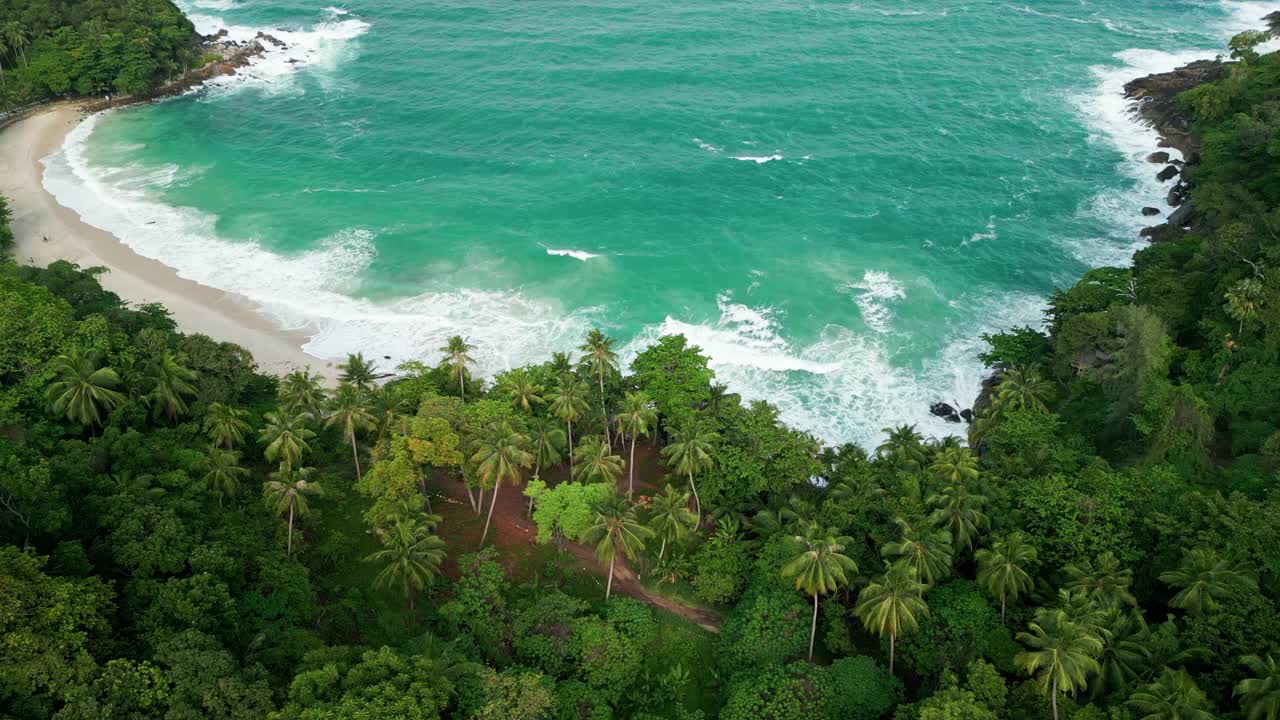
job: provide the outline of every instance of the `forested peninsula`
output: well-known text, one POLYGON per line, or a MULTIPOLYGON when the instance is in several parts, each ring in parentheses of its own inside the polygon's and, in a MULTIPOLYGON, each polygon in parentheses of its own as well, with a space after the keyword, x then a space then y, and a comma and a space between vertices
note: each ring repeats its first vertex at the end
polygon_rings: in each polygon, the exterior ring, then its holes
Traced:
MULTIPOLYGON (((912 426, 887 428, 878 447, 828 446, 781 423, 769 403, 745 403, 717 381, 705 355, 680 336, 665 336, 624 367, 608 334, 595 330, 575 349, 487 380, 474 376, 466 337, 454 337, 435 358, 391 368, 360 352, 343 361, 336 386, 307 371, 265 376, 244 348, 181 331, 161 305, 130 306, 98 284, 99 270, 59 262, 37 269, 13 259, 9 210, 0 198, 0 709, 8 718, 186 718, 558 720, 1058 720, 1275 720, 1280 717, 1280 203, 1280 54, 1258 55, 1259 34, 1245 34, 1206 82, 1175 98, 1200 154, 1181 169, 1188 211, 1127 267, 1100 267, 1051 297, 1043 331, 1023 326, 989 338, 991 377, 965 437, 925 438, 912 426)), ((4 97, 18 103, 65 93, 141 92, 163 81, 189 59, 191 25, 163 0, 0 0, 4 97)))

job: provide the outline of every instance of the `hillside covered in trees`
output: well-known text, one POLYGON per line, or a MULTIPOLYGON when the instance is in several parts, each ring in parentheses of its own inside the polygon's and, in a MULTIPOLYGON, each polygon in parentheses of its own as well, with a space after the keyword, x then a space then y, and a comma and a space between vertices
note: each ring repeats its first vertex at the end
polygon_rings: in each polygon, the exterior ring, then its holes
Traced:
MULTIPOLYGON (((453 338, 434 363, 382 369, 359 354, 346 360, 336 389, 307 372, 264 377, 243 348, 177 332, 162 306, 129 307, 99 286, 93 271, 58 262, 45 270, 0 263, 0 712, 11 718, 411 718, 603 720, 1022 720, 1280 719, 1280 270, 1280 55, 1242 54, 1219 81, 1182 96, 1203 141, 1203 160, 1187 170, 1199 219, 1187 235, 1139 251, 1132 268, 1099 268, 1050 299, 1045 333, 1024 327, 990 338, 994 382, 967 438, 924 438, 912 427, 888 428, 878 448, 830 447, 781 425, 769 404, 745 404, 716 381, 705 356, 679 336, 665 337, 622 368, 607 335, 594 331, 577 350, 485 381, 472 377, 465 338, 453 338), (662 608, 690 607, 717 621, 695 624, 662 608)), ((59 42, 35 29, 30 62, 59 42)))
POLYGON ((168 0, 78 0, 70 2, 50 2, 46 0, 0 0, 0 110, 53 96, 72 95, 139 94, 179 74, 200 58, 192 23, 168 0))

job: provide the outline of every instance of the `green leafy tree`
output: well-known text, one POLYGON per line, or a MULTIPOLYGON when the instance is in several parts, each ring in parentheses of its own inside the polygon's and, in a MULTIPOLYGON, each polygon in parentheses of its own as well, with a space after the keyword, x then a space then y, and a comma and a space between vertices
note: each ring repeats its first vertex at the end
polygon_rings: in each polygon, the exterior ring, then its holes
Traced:
POLYGON ((612 446, 609 428, 610 423, 604 384, 606 375, 611 376, 618 372, 617 354, 613 349, 615 340, 594 327, 589 333, 585 341, 578 349, 585 354, 580 361, 597 377, 601 401, 602 416, 604 420, 606 445, 612 446))
POLYGON ((1280 716, 1280 666, 1270 654, 1263 657, 1252 655, 1241 658, 1241 663, 1248 669, 1250 676, 1238 682, 1234 689, 1234 695, 1240 697, 1246 720, 1277 720, 1280 716))
POLYGON ((1126 704, 1137 711, 1140 720, 1215 720, 1206 697, 1185 670, 1173 670, 1166 667, 1155 681, 1142 687, 1131 696, 1126 704))
POLYGON ((819 596, 834 592, 842 586, 848 586, 857 572, 857 564, 843 552, 854 543, 850 537, 837 536, 835 531, 814 523, 809 525, 803 535, 793 536, 792 541, 797 555, 781 568, 782 577, 794 578, 795 587, 813 598, 814 607, 811 625, 808 658, 812 661, 814 642, 816 635, 819 601, 819 596))
POLYGON ((834 720, 876 720, 885 716, 897 701, 898 684, 882 666, 866 655, 839 658, 830 665, 829 673, 833 686, 830 702, 830 717, 834 720))
POLYGON ((1246 278, 1235 284, 1225 295, 1226 302, 1224 308, 1230 318, 1238 322, 1238 334, 1243 335, 1243 325, 1257 318, 1262 308, 1264 300, 1264 290, 1262 282, 1255 278, 1246 278))
POLYGON ((522 470, 531 466, 535 459, 529 451, 529 437, 515 430, 508 424, 503 424, 493 428, 482 441, 471 459, 477 466, 477 473, 484 484, 492 484, 492 496, 480 542, 482 548, 486 538, 496 504, 500 488, 504 482, 514 485, 519 483, 522 470))
POLYGON ((1096 657, 1102 650, 1102 640, 1091 628, 1082 626, 1071 621, 1064 609, 1045 609, 1038 613, 1034 622, 1028 625, 1029 632, 1018 633, 1018 639, 1030 649, 1015 656, 1015 665, 1034 678, 1041 693, 1050 697, 1054 720, 1058 719, 1058 695, 1064 693, 1073 694, 1087 689, 1089 676, 1100 671, 1096 657))
POLYGON ((221 505, 223 497, 230 497, 234 496, 238 488, 240 480, 248 475, 248 470, 239 465, 240 454, 237 452, 214 447, 210 447, 206 455, 202 458, 201 467, 204 473, 203 481, 212 490, 219 493, 219 504, 221 505))
POLYGON ((345 442, 351 447, 354 466, 358 484, 361 478, 361 472, 357 439, 357 432, 373 430, 377 422, 368 405, 365 393, 360 390, 358 386, 343 382, 330 402, 325 421, 325 427, 339 427, 345 442))
POLYGON ((1222 598, 1235 589, 1256 590, 1256 580, 1246 565, 1220 557, 1217 552, 1209 548, 1197 548, 1187 552, 1180 568, 1160 573, 1159 580, 1181 590, 1168 602, 1171 607, 1180 608, 1194 615, 1201 615, 1218 609, 1222 598))
POLYGON ((994 404, 1001 413, 1024 411, 1043 413, 1049 412, 1048 403, 1053 399, 1055 392, 1052 382, 1044 379, 1037 368, 1021 367, 1013 367, 998 374, 999 383, 996 387, 994 404))
POLYGON ((657 424, 657 411, 648 395, 642 391, 626 393, 618 419, 620 434, 625 438, 630 438, 629 460, 627 464, 628 478, 628 497, 634 493, 635 466, 635 449, 637 439, 642 436, 647 437, 657 424))
POLYGON ((311 448, 308 441, 316 437, 315 433, 306 426, 307 416, 301 412, 282 410, 275 412, 269 412, 264 416, 265 424, 260 433, 260 441, 265 444, 264 455, 268 461, 279 462, 281 471, 287 473, 299 464, 304 453, 309 452, 311 448))
POLYGON ((443 366, 447 369, 449 377, 457 382, 461 398, 465 403, 465 382, 470 379, 470 371, 468 367, 473 361, 469 353, 475 349, 461 335, 454 335, 448 339, 447 343, 439 351, 444 354, 443 366))
POLYGON ((1019 596, 1030 591, 1035 586, 1028 570, 1034 569, 1038 559, 1036 548, 1027 542, 1023 534, 1015 532, 1002 540, 995 541, 991 549, 980 549, 974 554, 979 566, 977 579, 993 596, 999 599, 1001 607, 1001 623, 1005 620, 1007 601, 1016 601, 1019 596))
POLYGON ((717 433, 707 430, 695 423, 690 423, 673 433, 671 443, 664 447, 661 454, 666 460, 669 467, 674 471, 687 476, 694 499, 697 524, 701 524, 702 508, 694 476, 710 469, 714 465, 713 452, 713 445, 719 438, 717 433))
POLYGON ((659 561, 663 558, 668 542, 678 542, 691 533, 697 522, 696 515, 689 509, 690 493, 677 491, 673 486, 667 485, 663 492, 652 497, 648 503, 649 517, 647 525, 661 541, 659 561))
POLYGON ((243 409, 216 402, 210 404, 206 412, 203 424, 204 431, 211 442, 227 450, 231 450, 244 442, 245 436, 252 429, 248 421, 250 416, 249 412, 243 409))
POLYGON ((886 573, 878 580, 871 583, 861 591, 854 611, 861 620, 868 631, 889 639, 889 674, 893 675, 896 641, 899 636, 914 631, 918 626, 919 618, 928 615, 929 609, 923 598, 925 586, 918 580, 914 567, 903 563, 896 563, 888 566, 886 573))
POLYGON ((579 419, 588 407, 583 395, 583 388, 580 380, 574 375, 563 375, 558 387, 550 391, 547 397, 550 412, 562 422, 566 424, 571 475, 573 468, 573 422, 579 419))
POLYGON ((595 545, 597 558, 603 563, 608 565, 608 579, 606 589, 606 601, 610 596, 617 556, 620 551, 627 559, 633 559, 647 538, 651 536, 652 532, 638 521, 634 507, 621 497, 613 497, 595 507, 596 515, 594 523, 583 534, 583 541, 595 545))
POLYGON ((412 517, 401 517, 388 526, 375 528, 374 533, 385 548, 368 555, 365 561, 381 563, 385 566, 374 579, 375 588, 400 588, 410 609, 414 609, 414 594, 422 592, 439 572, 446 555, 445 542, 432 533, 430 524, 420 522, 412 517))
POLYGON ((96 352, 76 349, 53 360, 49 367, 55 378, 48 387, 47 398, 53 413, 92 428, 101 426, 103 413, 108 412, 125 402, 125 396, 117 390, 122 384, 116 372, 109 367, 103 366, 96 352))
POLYGON ((1104 606, 1114 606, 1122 603, 1136 607, 1137 601, 1130 589, 1133 581, 1133 571, 1122 567, 1119 560, 1111 550, 1098 555, 1094 561, 1086 560, 1068 565, 1063 569, 1069 580, 1063 587, 1068 590, 1078 590, 1104 606))
POLYGON ((337 366, 340 372, 339 377, 340 382, 351 386, 361 393, 369 393, 374 389, 378 371, 375 363, 366 359, 362 352, 349 354, 346 362, 337 366))
POLYGON ((951 534, 946 530, 929 527, 914 527, 899 519, 894 522, 898 525, 901 535, 900 541, 883 544, 880 551, 884 558, 897 558, 896 563, 908 565, 924 585, 931 586, 951 573, 953 558, 953 550, 951 534))
POLYGON ((604 482, 614 488, 623 471, 624 459, 611 453, 611 446, 597 436, 583 438, 577 450, 573 472, 573 479, 584 483, 595 482, 604 482))
POLYGON ((665 335, 638 354, 631 366, 637 387, 652 397, 665 428, 682 427, 691 420, 695 409, 706 405, 711 399, 710 387, 715 375, 708 367, 709 360, 697 346, 689 345, 684 335, 665 335))
POLYGON ((307 481, 306 476, 310 474, 309 469, 302 469, 297 471, 283 470, 274 476, 278 479, 273 479, 264 484, 263 495, 277 516, 288 513, 288 531, 287 552, 291 557, 293 530, 296 518, 306 515, 309 509, 307 495, 322 495, 322 487, 317 483, 307 481))

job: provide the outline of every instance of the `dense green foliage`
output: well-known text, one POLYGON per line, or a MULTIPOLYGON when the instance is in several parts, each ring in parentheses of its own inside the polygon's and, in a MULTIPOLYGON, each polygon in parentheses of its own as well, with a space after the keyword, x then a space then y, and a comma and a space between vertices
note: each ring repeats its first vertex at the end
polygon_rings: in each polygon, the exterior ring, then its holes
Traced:
POLYGON ((180 73, 200 58, 192 25, 170 0, 72 0, 64 3, 45 0, 0 0, 0 109, 50 97, 68 95, 138 94, 180 73))
POLYGON ((745 404, 716 383, 705 356, 681 337, 666 337, 621 368, 606 335, 594 331, 578 351, 486 381, 473 377, 466 338, 450 339, 435 366, 411 362, 381 386, 375 364, 355 354, 331 382, 303 370, 281 378, 259 375, 244 349, 178 333, 162 307, 129 308, 87 272, 61 262, 42 270, 0 263, 0 709, 11 718, 458 718, 842 720, 1276 718, 1280 710, 1280 355, 1280 162, 1280 58, 1243 52, 1221 82, 1186 96, 1205 142, 1203 163, 1190 169, 1203 222, 1183 238, 1139 251, 1133 269, 1099 268, 1051 299, 1046 333, 1024 328, 990 338, 994 379, 964 442, 891 427, 878 448, 829 447, 782 425, 768 403, 745 404))

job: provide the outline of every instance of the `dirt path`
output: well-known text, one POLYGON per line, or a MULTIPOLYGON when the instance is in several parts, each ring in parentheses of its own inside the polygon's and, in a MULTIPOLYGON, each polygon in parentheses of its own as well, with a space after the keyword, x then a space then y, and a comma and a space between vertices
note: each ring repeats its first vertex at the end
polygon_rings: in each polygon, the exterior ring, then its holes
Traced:
MULTIPOLYGON (((719 615, 711 611, 691 607, 652 592, 644 586, 624 558, 618 557, 612 591, 638 599, 654 607, 677 615, 713 633, 718 633, 722 621, 719 615)), ((535 543, 536 530, 533 523, 527 519, 527 499, 522 494, 524 486, 502 487, 494 513, 490 535, 497 544, 535 543)), ((595 557, 593 549, 563 539, 556 543, 561 549, 574 557, 580 566, 598 574, 603 578, 605 572, 595 557)), ((432 486, 442 491, 455 503, 459 503, 469 511, 470 505, 465 488, 461 482, 452 480, 436 480, 432 486)), ((486 511, 491 496, 486 495, 485 505, 486 511)))

